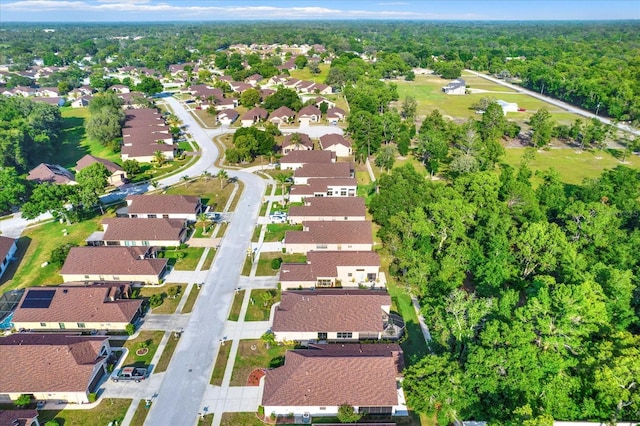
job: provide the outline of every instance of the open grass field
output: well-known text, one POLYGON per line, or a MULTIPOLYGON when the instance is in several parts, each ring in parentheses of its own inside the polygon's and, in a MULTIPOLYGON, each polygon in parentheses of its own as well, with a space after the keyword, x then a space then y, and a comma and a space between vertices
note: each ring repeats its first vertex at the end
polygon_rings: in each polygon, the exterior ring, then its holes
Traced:
POLYGON ((59 164, 67 168, 74 168, 77 161, 85 155, 90 154, 99 157, 108 159, 119 164, 121 163, 119 154, 104 146, 97 141, 88 139, 85 134, 84 124, 85 120, 89 118, 89 112, 88 108, 71 108, 61 108, 61 114, 63 118, 62 131, 62 143, 59 150, 55 152, 51 162, 55 164, 59 164))
POLYGON ((230 383, 231 386, 245 386, 250 373, 256 368, 265 368, 276 367, 282 364, 284 360, 284 355, 287 350, 295 348, 292 346, 282 345, 272 345, 267 350, 265 342, 259 339, 251 340, 240 340, 238 350, 235 361, 230 383))
POLYGON ((302 69, 290 70, 290 76, 301 80, 314 81, 318 83, 324 83, 329 72, 330 66, 329 64, 319 63, 320 73, 318 74, 312 74, 307 66, 302 69))
POLYGON ((100 217, 79 223, 68 224, 55 221, 49 222, 26 229, 18 241, 17 261, 13 263, 0 280, 0 293, 17 288, 22 288, 50 284, 59 284, 63 282, 59 272, 59 267, 52 264, 42 265, 50 260, 51 252, 55 249, 67 243, 84 245, 85 239, 93 232, 99 229, 100 217), (64 229, 67 233, 66 237, 64 229))
POLYGON ((225 344, 220 346, 214 367, 210 381, 210 384, 216 386, 220 386, 222 383, 228 360, 231 347, 233 342, 231 341, 226 341, 225 344))
MULTIPOLYGON (((549 150, 536 152, 535 158, 529 162, 528 166, 533 172, 553 168, 559 173, 563 182, 571 184, 579 184, 586 178, 593 178, 597 177, 606 169, 611 169, 623 164, 611 152, 605 151, 584 151, 580 153, 572 149, 551 149, 549 150)), ((515 167, 518 167, 525 152, 525 149, 513 148, 508 148, 503 161, 515 167)), ((640 168, 640 157, 636 155, 632 155, 627 158, 624 165, 629 167, 640 168)), ((532 178, 534 185, 539 183, 535 176, 532 178)))
POLYGON ((89 410, 42 410, 38 412, 38 420, 41 426, 51 420, 56 420, 60 426, 102 426, 107 425, 116 420, 120 423, 124 417, 131 403, 132 399, 112 399, 108 398, 102 400, 98 406, 89 410))
POLYGON ((459 122, 465 121, 469 118, 479 119, 479 115, 470 106, 484 97, 490 97, 516 103, 528 111, 521 113, 508 113, 507 119, 521 123, 527 121, 532 113, 543 107, 547 108, 557 121, 567 123, 573 122, 578 116, 567 112, 562 109, 527 95, 515 92, 510 89, 472 75, 465 74, 461 76, 472 88, 486 90, 487 92, 462 95, 447 95, 443 93, 441 88, 451 81, 432 75, 417 75, 415 81, 409 82, 403 80, 393 81, 397 84, 399 97, 398 107, 407 95, 418 100, 418 116, 424 116, 437 109, 443 114, 459 122))

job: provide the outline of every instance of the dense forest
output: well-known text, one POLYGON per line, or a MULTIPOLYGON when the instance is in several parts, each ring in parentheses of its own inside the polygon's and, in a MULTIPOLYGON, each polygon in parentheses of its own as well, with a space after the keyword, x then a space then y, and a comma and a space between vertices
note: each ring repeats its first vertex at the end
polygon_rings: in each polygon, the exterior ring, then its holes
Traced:
POLYGON ((409 367, 404 383, 410 404, 419 411, 437 414, 441 425, 457 419, 491 420, 496 423, 543 425, 554 419, 631 420, 640 418, 640 339, 638 335, 640 243, 640 173, 622 165, 578 186, 565 186, 552 169, 542 175, 542 183, 534 189, 526 161, 516 170, 503 164, 499 173, 486 171, 461 174, 447 183, 427 181, 409 165, 397 168, 379 180, 370 207, 374 220, 382 226, 380 235, 393 259, 391 273, 423 302, 423 312, 432 330, 431 354, 409 367))
MULTIPOLYGON (((19 69, 30 65, 35 58, 41 58, 46 65, 65 65, 91 58, 89 63, 114 67, 128 65, 146 67, 165 71, 170 64, 196 60, 213 55, 233 44, 242 43, 249 45, 255 43, 322 44, 332 53, 340 54, 346 52, 364 53, 380 61, 388 60, 398 71, 414 67, 431 67, 452 78, 464 67, 514 79, 529 88, 564 100, 592 111, 608 115, 618 120, 636 122, 640 117, 640 39, 637 23, 629 22, 523 22, 508 23, 474 22, 342 22, 162 24, 65 26, 49 24, 45 27, 58 30, 42 37, 43 26, 10 24, 0 34, 0 63, 8 63, 19 69)), ((389 69, 378 65, 373 78, 390 76, 389 69)))

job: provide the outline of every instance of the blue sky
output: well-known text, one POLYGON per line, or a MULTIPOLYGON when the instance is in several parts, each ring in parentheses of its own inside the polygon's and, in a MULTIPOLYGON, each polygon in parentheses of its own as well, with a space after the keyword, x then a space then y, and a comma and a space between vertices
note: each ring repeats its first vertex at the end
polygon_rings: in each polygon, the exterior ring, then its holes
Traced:
POLYGON ((640 0, 585 0, 577 1, 555 0, 507 0, 495 1, 471 0, 467 1, 449 0, 346 0, 342 1, 328 0, 320 1, 292 0, 288 1, 224 0, 0 0, 0 22, 22 21, 27 22, 111 22, 134 21, 198 21, 314 19, 405 19, 446 20, 585 20, 640 19, 640 0))

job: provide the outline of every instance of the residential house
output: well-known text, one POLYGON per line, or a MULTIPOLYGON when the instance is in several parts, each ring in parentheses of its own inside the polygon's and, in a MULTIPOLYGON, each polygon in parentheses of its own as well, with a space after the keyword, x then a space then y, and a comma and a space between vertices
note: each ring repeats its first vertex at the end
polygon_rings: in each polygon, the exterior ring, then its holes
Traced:
POLYGON ((269 122, 270 122, 276 125, 286 124, 293 121, 295 116, 295 112, 289 108, 285 106, 281 106, 272 112, 269 117, 269 122))
POLYGON ((77 172, 93 164, 98 163, 102 163, 110 173, 110 176, 106 179, 110 185, 119 186, 125 184, 127 181, 127 176, 125 171, 118 165, 107 159, 97 157, 87 154, 78 161, 75 168, 77 172))
POLYGON ((303 231, 286 231, 284 241, 284 247, 287 253, 305 253, 316 250, 333 251, 368 251, 373 250, 373 239, 371 226, 371 222, 367 221, 312 221, 308 222, 303 222, 303 231))
POLYGON ((308 197, 352 197, 356 196, 357 190, 357 182, 355 178, 313 178, 307 180, 307 184, 301 185, 297 184, 290 187, 289 200, 292 203, 297 203, 308 197))
POLYGON ((73 331, 86 332, 87 330, 124 331, 128 325, 134 322, 142 312, 143 299, 130 299, 130 284, 119 284, 79 286, 75 285, 63 285, 52 287, 34 287, 26 289, 14 313, 13 320, 14 327, 19 330, 23 329, 34 331, 73 331))
POLYGON ((280 159, 281 168, 284 170, 288 169, 295 170, 302 168, 305 164, 324 164, 335 163, 335 154, 329 151, 299 150, 290 150, 287 154, 280 159))
POLYGON ((215 110, 218 111, 233 109, 237 108, 238 106, 238 100, 235 98, 225 98, 217 100, 216 99, 215 106, 215 110))
POLYGON ((78 97, 71 102, 71 107, 74 108, 78 108, 87 107, 89 104, 91 99, 91 95, 86 95, 78 97))
POLYGON ((108 89, 116 93, 122 94, 129 93, 131 92, 130 88, 124 85, 120 84, 117 84, 110 87, 108 89))
POLYGON ((265 414, 286 416, 290 414, 312 416, 336 416, 341 405, 346 404, 354 407, 357 412, 373 414, 407 415, 408 413, 399 379, 403 368, 403 352, 399 345, 369 344, 331 344, 313 346, 307 349, 295 349, 286 352, 284 366, 266 371, 262 403, 265 414))
POLYGON ((97 391, 102 377, 107 373, 107 362, 111 352, 108 338, 104 336, 84 336, 61 334, 17 333, 0 339, 0 371, 12 373, 0 374, 0 395, 16 400, 23 394, 28 394, 39 400, 52 400, 80 404, 89 403, 89 393, 97 391))
POLYGON ((283 142, 282 146, 282 150, 283 154, 287 154, 293 151, 300 150, 313 150, 313 143, 308 135, 304 133, 294 132, 286 135, 283 142))
POLYGON ((281 300, 274 310, 273 324, 271 328, 278 342, 302 342, 306 345, 310 342, 334 341, 345 342, 363 340, 380 340, 386 337, 385 330, 389 317, 391 305, 391 297, 385 291, 373 290, 331 290, 282 291, 281 300))
POLYGON ((298 116, 298 121, 300 122, 301 126, 308 125, 311 123, 317 123, 321 121, 322 115, 320 109, 314 105, 309 105, 304 107, 299 111, 298 116))
POLYGON ((190 222, 196 222, 199 214, 204 212, 206 207, 198 196, 155 194, 147 194, 145 195, 131 195, 126 198, 127 206, 118 211, 118 216, 122 217, 141 218, 170 218, 185 219, 190 222))
POLYGON ((245 81, 248 84, 254 87, 262 80, 263 80, 263 76, 259 74, 256 73, 246 78, 245 81))
POLYGON ((517 103, 513 103, 507 102, 503 100, 497 100, 498 106, 499 104, 503 111, 503 114, 506 116, 508 112, 518 112, 518 105, 517 103))
POLYGON ((447 86, 442 87, 442 91, 446 94, 453 95, 464 95, 466 92, 466 83, 462 78, 458 78, 448 83, 447 86))
POLYGON ((320 137, 320 146, 322 150, 326 150, 334 152, 337 157, 350 157, 352 154, 352 143, 350 139, 345 139, 342 135, 338 134, 326 134, 320 137))
POLYGON ((12 409, 8 410, 0 411, 0 426, 39 426, 41 425, 38 419, 38 411, 35 409, 12 409))
POLYGON ((60 94, 57 88, 53 87, 41 87, 36 90, 36 96, 41 97, 56 98, 60 98, 60 94))
POLYGON ((242 115, 241 119, 242 127, 249 127, 259 122, 265 121, 268 116, 268 112, 265 108, 257 107, 248 111, 242 115))
POLYGON ((76 184, 75 178, 72 172, 61 166, 54 164, 41 163, 30 171, 26 179, 38 183, 47 182, 57 184, 76 184))
POLYGON ((351 162, 338 162, 334 163, 308 163, 299 168, 294 171, 294 185, 302 185, 307 184, 309 179, 316 178, 348 178, 354 176, 353 168, 351 162))
POLYGON ((332 125, 336 125, 340 122, 344 121, 345 117, 345 111, 340 108, 336 107, 332 107, 327 110, 326 117, 327 121, 332 125))
POLYGON ((217 121, 222 125, 230 125, 234 123, 238 118, 239 114, 236 110, 232 109, 227 109, 219 112, 216 117, 217 121))
POLYGON ((264 88, 260 89, 261 100, 263 101, 267 99, 270 96, 276 93, 276 90, 271 89, 267 88, 264 88))
POLYGON ((188 236, 188 229, 186 219, 150 218, 131 218, 117 217, 115 218, 105 218, 102 222, 103 230, 98 232, 94 232, 87 240, 88 245, 99 246, 143 246, 176 247, 185 242, 188 236))
POLYGON ((231 88, 234 92, 241 93, 249 89, 253 88, 253 86, 249 84, 242 82, 231 81, 229 84, 231 88))
POLYGON ((320 108, 322 103, 324 103, 327 105, 328 109, 335 108, 336 104, 332 101, 324 97, 320 96, 319 96, 314 99, 314 105, 315 105, 319 108, 320 108))
POLYGON ((83 247, 72 247, 60 272, 64 282, 116 281, 135 282, 150 284, 159 284, 168 267, 168 260, 155 258, 156 250, 152 247, 120 247, 106 246, 98 247, 85 246, 83 247))
POLYGON ((283 289, 315 288, 332 287, 340 286, 344 287, 375 284, 383 288, 385 283, 380 283, 380 259, 377 253, 372 251, 309 251, 305 263, 285 263, 281 264, 280 280, 283 289))
POLYGON ((17 250, 17 240, 15 239, 3 236, 0 236, 0 278, 4 274, 10 263, 14 258, 15 254, 17 250))
POLYGON ((173 144, 173 137, 161 114, 156 109, 143 108, 141 109, 133 109, 127 110, 126 115, 127 120, 125 126, 122 130, 123 138, 123 144, 121 150, 121 159, 124 161, 128 159, 134 159, 140 162, 150 162, 154 160, 158 151, 168 160, 172 160, 175 155, 175 147, 173 144))
POLYGON ((304 206, 292 206, 289 208, 288 219, 290 223, 299 224, 308 221, 364 221, 366 218, 366 206, 363 198, 359 197, 310 197, 304 199, 304 206))

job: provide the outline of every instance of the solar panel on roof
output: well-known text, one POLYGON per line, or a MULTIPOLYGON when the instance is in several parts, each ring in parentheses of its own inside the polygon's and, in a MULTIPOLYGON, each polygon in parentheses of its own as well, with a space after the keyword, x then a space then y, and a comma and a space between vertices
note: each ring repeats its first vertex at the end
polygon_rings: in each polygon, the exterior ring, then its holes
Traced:
POLYGON ((55 294, 55 290, 43 290, 29 289, 22 303, 21 308, 48 308, 50 305, 55 294))

